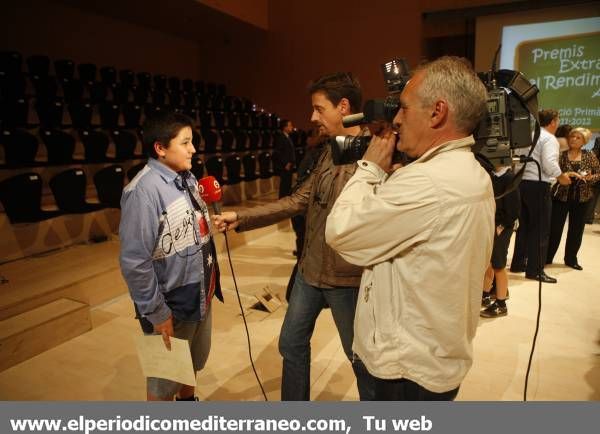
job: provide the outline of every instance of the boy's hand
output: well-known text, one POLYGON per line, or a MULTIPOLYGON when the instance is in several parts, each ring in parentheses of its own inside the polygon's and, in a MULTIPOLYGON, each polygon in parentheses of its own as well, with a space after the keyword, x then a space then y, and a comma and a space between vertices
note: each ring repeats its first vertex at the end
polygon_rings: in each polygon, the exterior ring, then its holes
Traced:
POLYGON ((170 337, 174 336, 174 332, 172 318, 170 316, 167 320, 162 323, 154 325, 154 330, 157 334, 161 334, 166 348, 170 351, 171 350, 170 337))

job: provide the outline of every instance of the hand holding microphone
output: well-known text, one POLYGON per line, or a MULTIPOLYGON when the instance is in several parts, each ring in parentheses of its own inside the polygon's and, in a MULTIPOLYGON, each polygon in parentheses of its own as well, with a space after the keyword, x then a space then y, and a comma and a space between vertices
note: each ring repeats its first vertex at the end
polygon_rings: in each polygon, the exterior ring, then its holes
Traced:
POLYGON ((212 176, 208 176, 199 180, 198 184, 199 194, 206 204, 212 204, 214 212, 213 219, 213 224, 219 232, 224 232, 228 230, 234 229, 239 225, 237 213, 228 211, 224 212, 221 211, 220 203, 219 203, 222 197, 222 190, 217 180, 212 176))

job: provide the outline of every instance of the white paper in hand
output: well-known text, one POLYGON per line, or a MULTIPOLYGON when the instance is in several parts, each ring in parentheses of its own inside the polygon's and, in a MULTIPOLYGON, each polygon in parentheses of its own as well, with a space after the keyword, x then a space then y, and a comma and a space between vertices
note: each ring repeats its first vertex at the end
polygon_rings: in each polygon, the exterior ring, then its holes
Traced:
POLYGON ((165 346, 161 335, 153 335, 151 336, 140 336, 136 339, 136 343, 138 355, 144 376, 162 378, 174 381, 183 384, 192 386, 196 385, 195 373, 193 367, 189 345, 186 340, 170 337, 171 347, 171 351, 167 350, 165 346))

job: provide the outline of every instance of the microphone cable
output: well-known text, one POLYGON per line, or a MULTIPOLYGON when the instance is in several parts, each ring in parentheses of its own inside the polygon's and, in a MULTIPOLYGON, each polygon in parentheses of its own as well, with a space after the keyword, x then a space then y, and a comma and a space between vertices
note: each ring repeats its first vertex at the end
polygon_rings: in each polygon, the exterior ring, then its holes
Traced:
MULTIPOLYGON (((241 299, 236 279, 230 254, 230 250, 228 242, 228 238, 226 232, 222 232, 225 238, 226 250, 234 284, 236 294, 243 320, 246 333, 248 351, 251 364, 253 371, 262 393, 265 401, 269 401, 266 395, 264 388, 256 370, 252 354, 250 336, 244 311, 241 301, 241 299)), ((199 204, 184 178, 185 186, 195 207, 200 208, 199 204)), ((222 214, 218 202, 212 202, 213 210, 216 214, 222 214)))
POLYGON ((246 318, 242 304, 240 295, 235 275, 231 258, 230 254, 230 250, 228 242, 228 238, 226 232, 223 232, 225 239, 226 248, 228 259, 229 264, 231 271, 238 302, 244 325, 246 333, 247 340, 247 344, 249 357, 253 371, 265 401, 269 401, 261 381, 256 370, 255 365, 253 360, 251 344, 249 331, 246 318))

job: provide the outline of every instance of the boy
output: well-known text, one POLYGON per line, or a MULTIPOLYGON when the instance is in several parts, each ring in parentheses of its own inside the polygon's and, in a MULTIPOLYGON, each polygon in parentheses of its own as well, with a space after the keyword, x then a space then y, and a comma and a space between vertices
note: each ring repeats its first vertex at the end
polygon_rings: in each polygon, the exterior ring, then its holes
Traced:
MULTIPOLYGON (((519 216, 520 208, 520 199, 519 190, 515 189, 504 197, 496 200, 495 225, 496 223, 491 261, 484 278, 484 288, 482 298, 482 309, 479 316, 490 318, 507 315, 506 299, 508 298, 508 275, 506 271, 507 256, 510 240, 515 222, 519 216), (492 283, 495 283, 496 294, 494 301, 491 294, 492 283)), ((492 178, 492 183, 495 197, 502 194, 515 177, 509 166, 498 166, 492 178)))
MULTIPOLYGON (((214 245, 210 231, 208 210, 198 193, 197 182, 191 171, 191 159, 195 151, 192 141, 193 121, 181 113, 162 113, 144 123, 143 143, 150 157, 147 164, 125 188, 121 200, 122 213, 119 231, 121 245, 120 264, 144 332, 161 334, 166 347, 170 350, 170 336, 188 340, 195 372, 203 368, 209 354, 211 334, 211 299, 214 294, 222 301, 219 282, 219 274, 214 245)), ((196 400, 194 387, 159 378, 147 378, 147 400, 157 400, 196 400)))

